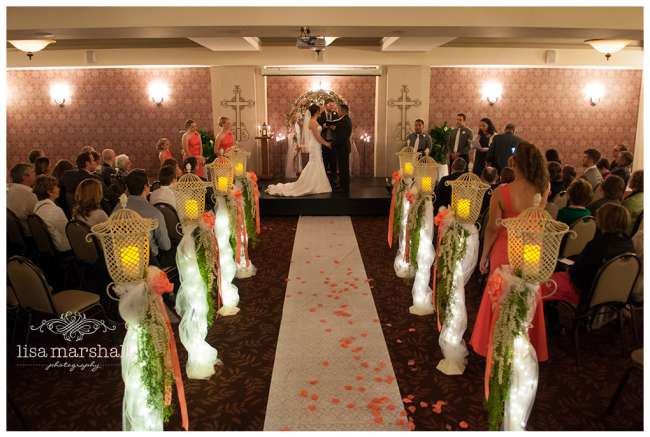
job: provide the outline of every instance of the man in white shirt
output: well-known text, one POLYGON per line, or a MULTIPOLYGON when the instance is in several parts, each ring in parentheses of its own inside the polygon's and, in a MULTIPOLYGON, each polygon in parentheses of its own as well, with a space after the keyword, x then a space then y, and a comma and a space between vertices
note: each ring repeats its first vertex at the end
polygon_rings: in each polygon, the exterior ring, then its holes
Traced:
POLYGON ((58 198, 60 189, 57 182, 56 178, 46 175, 41 175, 36 178, 34 186, 34 193, 38 199, 33 212, 41 218, 46 225, 55 247, 60 252, 66 252, 72 250, 65 231, 68 220, 63 210, 53 202, 58 198))
POLYGON ((26 220, 28 215, 32 213, 37 202, 37 198, 32 191, 33 186, 36 178, 34 168, 30 165, 25 163, 21 163, 14 166, 10 171, 12 182, 7 189, 7 208, 11 210, 17 217, 21 224, 26 235, 31 235, 26 220))
POLYGON ((424 131, 424 121, 421 119, 416 119, 414 125, 415 131, 408 135, 407 140, 408 146, 413 147, 415 151, 417 151, 423 154, 426 149, 428 149, 431 151, 432 144, 432 140, 429 134, 424 131))
POLYGON ((458 113, 456 117, 456 127, 451 130, 448 138, 449 166, 459 157, 464 159, 466 163, 469 163, 469 153, 471 146, 473 135, 473 133, 471 129, 465 126, 466 120, 466 115, 463 113, 458 113))
POLYGON ((167 165, 160 168, 158 179, 160 183, 160 187, 154 191, 151 192, 149 200, 150 204, 154 205, 158 203, 165 203, 175 208, 176 210, 176 199, 174 191, 171 190, 171 185, 176 182, 176 170, 173 166, 167 165))
POLYGON ((601 155, 599 151, 595 149, 588 149, 584 152, 583 161, 582 163, 585 168, 583 175, 581 177, 589 182, 594 190, 602 183, 603 179, 601 174, 596 165, 600 159, 601 155))

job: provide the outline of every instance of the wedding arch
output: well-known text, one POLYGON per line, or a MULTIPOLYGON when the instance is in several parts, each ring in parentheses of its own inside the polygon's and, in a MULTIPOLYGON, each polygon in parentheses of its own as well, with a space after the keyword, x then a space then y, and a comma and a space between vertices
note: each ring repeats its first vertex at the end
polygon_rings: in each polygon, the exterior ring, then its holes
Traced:
POLYGON ((295 116, 298 115, 302 116, 311 104, 316 104, 320 106, 324 105, 325 100, 332 98, 339 107, 343 104, 347 104, 346 100, 339 96, 338 94, 331 90, 325 90, 321 89, 314 91, 309 91, 303 94, 294 100, 292 108, 286 117, 286 123, 287 127, 291 126, 295 116))

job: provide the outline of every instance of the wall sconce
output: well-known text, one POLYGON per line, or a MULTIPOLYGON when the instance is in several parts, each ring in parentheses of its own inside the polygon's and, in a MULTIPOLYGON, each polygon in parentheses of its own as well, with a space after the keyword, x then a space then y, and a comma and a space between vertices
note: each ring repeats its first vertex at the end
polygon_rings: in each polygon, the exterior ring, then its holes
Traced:
POLYGON ((65 83, 57 83, 50 86, 50 95, 52 99, 55 103, 61 107, 63 107, 70 99, 71 94, 69 85, 65 83))
POLYGON ((482 92, 483 98, 487 100, 490 105, 494 105, 498 100, 501 96, 502 92, 502 86, 499 82, 491 81, 484 84, 482 88, 482 92))
POLYGON ((313 81, 311 84, 310 91, 315 92, 321 90, 327 91, 331 90, 331 85, 330 81, 326 80, 319 80, 317 81, 313 81))
POLYGON ((163 103, 164 100, 168 98, 169 94, 169 88, 166 82, 156 80, 151 82, 148 86, 148 92, 149 96, 153 103, 159 106, 163 103))
POLYGON ((364 133, 360 136, 360 140, 365 143, 367 144, 368 143, 371 141, 371 136, 369 134, 365 133, 364 133))
POLYGON ((590 83, 585 88, 585 93, 591 105, 591 106, 595 106, 602 101, 605 91, 603 85, 598 83, 590 83))

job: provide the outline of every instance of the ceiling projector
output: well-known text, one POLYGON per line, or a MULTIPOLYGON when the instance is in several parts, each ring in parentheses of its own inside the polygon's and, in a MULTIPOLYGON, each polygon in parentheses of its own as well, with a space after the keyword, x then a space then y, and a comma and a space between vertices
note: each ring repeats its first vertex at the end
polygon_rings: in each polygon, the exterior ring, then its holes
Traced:
POLYGON ((316 51, 320 51, 325 49, 327 45, 326 38, 323 36, 315 36, 311 35, 309 27, 301 27, 300 31, 300 35, 296 41, 296 47, 300 49, 310 49, 316 51))

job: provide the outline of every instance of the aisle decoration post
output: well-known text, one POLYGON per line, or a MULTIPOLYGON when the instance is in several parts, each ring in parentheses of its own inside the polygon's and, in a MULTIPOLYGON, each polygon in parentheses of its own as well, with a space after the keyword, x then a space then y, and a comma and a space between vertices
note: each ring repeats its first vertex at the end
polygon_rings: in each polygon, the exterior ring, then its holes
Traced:
POLYGON ((531 207, 516 217, 501 220, 500 224, 506 228, 508 235, 508 265, 497 268, 490 277, 486 289, 493 301, 495 313, 486 364, 485 385, 490 430, 524 430, 534 402, 538 380, 538 363, 535 350, 530 341, 528 332, 536 307, 540 302, 540 284, 550 277, 555 268, 562 238, 569 230, 568 225, 554 220, 543 208, 531 207))
POLYGON ((458 375, 463 374, 466 364, 467 349, 463 337, 467 324, 467 314, 465 304, 465 287, 474 270, 478 260, 479 244, 478 230, 475 223, 480 215, 484 194, 491 188, 472 172, 461 175, 457 180, 445 182, 452 188, 451 209, 441 208, 435 220, 438 229, 437 236, 437 261, 434 267, 433 284, 440 347, 444 357, 438 364, 437 369, 446 375, 458 375))
POLYGON ((247 160, 251 153, 237 146, 229 150, 225 155, 231 160, 234 171, 234 182, 236 189, 242 193, 242 202, 244 225, 241 230, 240 240, 244 242, 240 250, 239 256, 240 260, 237 264, 236 278, 250 278, 256 274, 256 268, 247 256, 249 245, 253 247, 256 246, 258 235, 261 231, 259 209, 259 189, 257 183, 257 175, 253 172, 247 172, 247 160))
POLYGON ((206 191, 208 184, 195 174, 187 173, 179 178, 172 188, 175 194, 183 237, 177 248, 176 259, 181 284, 176 300, 176 311, 181 317, 179 328, 180 339, 188 352, 186 372, 189 379, 207 379, 215 373, 214 366, 219 363, 217 350, 205 341, 209 327, 214 323, 219 302, 219 251, 214 231, 215 216, 213 212, 204 212, 206 191))
POLYGON ((243 224, 243 214, 241 204, 241 191, 233 191, 233 178, 234 171, 231 161, 221 153, 217 159, 207 166, 211 174, 215 198, 215 215, 214 232, 217 237, 219 252, 220 285, 222 306, 217 313, 224 316, 234 315, 239 312, 238 304, 239 300, 238 289, 232 282, 237 270, 236 264, 240 262, 242 228, 243 224))
POLYGON ((392 174, 392 185, 393 183, 390 209, 389 213, 388 236, 388 241, 389 247, 392 247, 394 238, 397 237, 399 242, 398 250, 394 263, 394 269, 397 276, 401 278, 411 278, 415 276, 415 270, 406 258, 406 244, 407 222, 410 208, 410 204, 407 200, 407 193, 412 186, 414 181, 418 152, 411 147, 405 146, 397 155, 399 159, 400 170, 392 174))
POLYGON ((113 280, 114 290, 119 299, 119 312, 126 324, 127 332, 122 346, 121 357, 122 376, 125 388, 123 400, 123 431, 162 431, 165 423, 172 414, 172 385, 175 381, 183 428, 188 430, 188 418, 183 385, 174 336, 162 295, 174 290, 164 271, 149 265, 149 233, 160 225, 154 220, 143 218, 134 211, 126 208, 127 197, 123 194, 120 200, 122 207, 111 214, 107 221, 93 226, 88 238, 93 235, 99 239, 109 274, 113 280))
POLYGON ((410 205, 407 223, 406 242, 405 241, 406 251, 405 256, 411 267, 416 272, 412 290, 413 304, 409 309, 409 313, 421 316, 431 314, 435 311, 432 302, 432 291, 429 287, 429 280, 431 272, 431 267, 435 258, 435 253, 433 243, 433 227, 434 223, 433 212, 433 192, 437 178, 437 166, 435 162, 429 155, 429 150, 427 149, 424 156, 416 163, 416 189, 415 194, 408 192, 407 201, 410 205))

